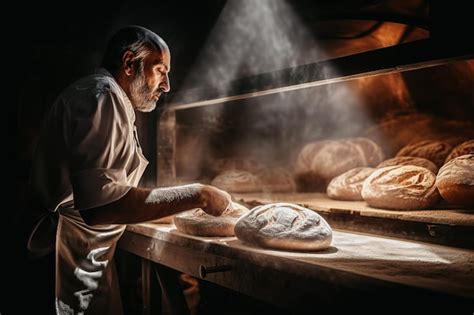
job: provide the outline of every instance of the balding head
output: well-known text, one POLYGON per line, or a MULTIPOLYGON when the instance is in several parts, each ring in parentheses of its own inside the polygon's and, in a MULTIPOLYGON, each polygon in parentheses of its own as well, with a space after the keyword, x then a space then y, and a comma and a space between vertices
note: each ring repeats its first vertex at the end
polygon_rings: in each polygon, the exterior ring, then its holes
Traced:
POLYGON ((107 45, 102 63, 102 66, 115 75, 121 66, 124 53, 127 51, 131 51, 135 55, 137 59, 142 59, 144 56, 152 51, 157 51, 169 54, 169 48, 162 38, 152 31, 143 27, 132 25, 123 28, 117 31, 110 39, 107 45))

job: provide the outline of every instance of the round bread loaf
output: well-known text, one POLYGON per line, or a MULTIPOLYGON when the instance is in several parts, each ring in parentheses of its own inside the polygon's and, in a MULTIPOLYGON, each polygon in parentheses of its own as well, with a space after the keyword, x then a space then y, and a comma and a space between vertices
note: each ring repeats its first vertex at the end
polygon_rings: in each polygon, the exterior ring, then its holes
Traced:
POLYGON ((183 212, 180 213, 174 216, 174 223, 178 231, 185 234, 200 236, 212 236, 216 237, 234 236, 234 227, 239 218, 244 214, 248 213, 249 209, 237 203, 232 203, 232 207, 224 211, 221 216, 213 216, 206 213, 200 208, 183 212))
POLYGON ((403 165, 399 166, 390 166, 376 169, 364 182, 361 194, 363 199, 371 206, 379 208, 404 210, 413 209, 424 209, 432 207, 439 201, 440 197, 435 184, 436 180, 436 175, 428 169, 422 167, 409 165, 403 165))
POLYGON ((374 168, 364 167, 359 167, 348 171, 332 179, 327 188, 327 193, 330 198, 338 200, 353 200, 351 201, 363 200, 361 194, 362 187, 363 183, 368 176, 374 171, 374 168))
POLYGON ((453 158, 440 168, 439 172, 436 178, 436 185, 443 199, 455 205, 470 206, 474 206, 474 154, 466 154, 453 158))
POLYGON ((405 156, 399 156, 389 159, 388 159, 380 163, 376 168, 380 168, 389 166, 400 165, 411 165, 423 167, 428 169, 434 173, 436 175, 438 171, 438 167, 432 162, 424 158, 419 157, 405 156))
POLYGON ((215 186, 226 191, 231 192, 241 193, 260 192, 262 189, 262 183, 256 176, 249 172, 245 171, 233 170, 229 170, 231 171, 226 171, 218 175, 212 180, 211 185, 215 186))
POLYGON ((291 173, 285 169, 280 167, 276 167, 274 168, 268 168, 258 173, 257 172, 257 176, 262 183, 262 188, 264 192, 290 192, 294 191, 296 186, 291 173))
POLYGON ((355 167, 366 166, 366 159, 362 150, 348 140, 323 140, 310 143, 304 146, 300 152, 297 159, 295 173, 295 179, 298 191, 326 191, 327 185, 331 179, 355 167))
POLYGON ((409 113, 411 114, 406 114, 387 117, 377 123, 368 129, 365 135, 381 146, 385 154, 385 156, 390 157, 394 155, 402 148, 411 142, 422 140, 431 135, 432 126, 435 119, 429 115, 417 113, 409 113))
POLYGON ((445 163, 446 163, 456 157, 467 154, 474 154, 474 139, 463 142, 455 147, 453 149, 447 157, 445 161, 445 163))
POLYGON ((217 159, 212 161, 210 168, 215 175, 219 174, 223 172, 233 170, 246 171, 251 173, 255 173, 260 171, 264 169, 264 165, 255 159, 251 158, 223 158, 217 159))
POLYGON ((360 137, 352 138, 348 139, 348 141, 355 145, 359 149, 362 151, 362 155, 364 156, 365 160, 364 166, 374 167, 378 164, 384 160, 384 154, 382 148, 372 140, 368 138, 360 137))
POLYGON ((421 141, 415 142, 406 146, 399 151, 395 156, 412 156, 424 158, 429 160, 433 162, 437 167, 441 167, 443 165, 446 158, 451 151, 452 150, 452 146, 445 142, 433 140, 425 140, 421 141))
POLYGON ((317 213, 309 209, 294 204, 284 203, 275 203, 255 207, 248 213, 240 218, 235 227, 235 234, 239 240, 254 246, 285 250, 303 250, 307 251, 316 250, 323 250, 330 246, 332 239, 332 230, 328 223, 317 213))

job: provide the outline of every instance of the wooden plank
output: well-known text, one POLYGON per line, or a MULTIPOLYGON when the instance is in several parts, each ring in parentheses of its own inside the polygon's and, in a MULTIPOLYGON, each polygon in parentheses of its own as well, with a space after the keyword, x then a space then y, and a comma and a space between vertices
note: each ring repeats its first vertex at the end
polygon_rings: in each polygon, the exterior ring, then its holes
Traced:
POLYGON ((379 209, 370 207, 363 201, 341 201, 329 199, 326 194, 318 193, 300 193, 294 194, 290 193, 268 194, 254 193, 252 194, 232 194, 235 200, 254 206, 258 204, 265 204, 275 202, 286 202, 295 203, 314 210, 325 218, 332 227, 347 230, 400 238, 472 249, 474 248, 474 232, 474 209, 438 209, 403 211, 379 209))
POLYGON ((371 301, 374 296, 388 302, 396 294, 398 298, 409 300, 416 299, 415 303, 446 303, 456 305, 466 305, 468 299, 474 298, 474 276, 466 271, 474 262, 474 252, 397 240, 393 240, 364 235, 335 231, 333 246, 330 250, 322 252, 294 252, 276 251, 250 247, 243 244, 235 238, 208 238, 188 236, 178 233, 171 225, 140 224, 129 227, 119 243, 121 248, 142 257, 197 277, 201 266, 217 266, 228 265, 232 266, 232 270, 206 275, 206 280, 236 291, 288 309, 299 308, 305 309, 317 303, 336 304, 342 299, 362 305, 371 301))

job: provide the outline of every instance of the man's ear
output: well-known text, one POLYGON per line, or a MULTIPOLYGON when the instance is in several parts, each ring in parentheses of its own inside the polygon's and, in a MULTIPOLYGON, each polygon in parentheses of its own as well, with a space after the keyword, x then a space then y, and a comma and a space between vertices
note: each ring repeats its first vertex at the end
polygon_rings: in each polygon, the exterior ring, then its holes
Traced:
POLYGON ((134 56, 135 57, 134 53, 130 51, 127 51, 123 54, 122 59, 122 66, 124 70, 124 72, 127 76, 131 76, 134 72, 133 67, 134 56))

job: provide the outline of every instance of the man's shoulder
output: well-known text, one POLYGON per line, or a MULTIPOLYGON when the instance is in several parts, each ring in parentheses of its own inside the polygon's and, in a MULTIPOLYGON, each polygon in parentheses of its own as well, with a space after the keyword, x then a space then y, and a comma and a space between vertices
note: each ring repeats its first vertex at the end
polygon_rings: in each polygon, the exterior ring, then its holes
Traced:
POLYGON ((67 97, 73 97, 90 95, 91 96, 97 96, 109 93, 118 94, 120 93, 118 85, 114 78, 108 75, 100 73, 95 73, 83 77, 79 79, 74 82, 65 90, 63 94, 67 97))

